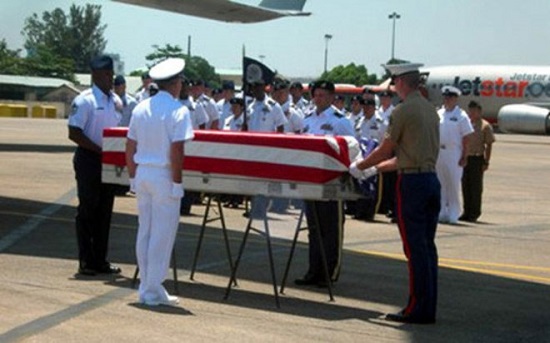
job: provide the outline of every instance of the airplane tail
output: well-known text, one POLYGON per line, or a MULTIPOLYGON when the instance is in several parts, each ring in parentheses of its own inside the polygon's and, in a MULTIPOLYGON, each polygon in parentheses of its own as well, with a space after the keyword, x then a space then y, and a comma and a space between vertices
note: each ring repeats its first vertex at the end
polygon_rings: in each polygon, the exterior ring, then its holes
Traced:
POLYGON ((295 11, 302 12, 303 8, 305 4, 306 0, 262 0, 258 7, 266 8, 274 10, 285 11, 295 11))

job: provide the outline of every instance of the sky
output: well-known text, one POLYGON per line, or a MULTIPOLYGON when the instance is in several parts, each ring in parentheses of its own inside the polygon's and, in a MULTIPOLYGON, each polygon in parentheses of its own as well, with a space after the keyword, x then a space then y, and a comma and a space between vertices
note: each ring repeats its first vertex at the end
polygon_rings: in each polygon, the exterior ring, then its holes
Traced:
MULTIPOLYGON (((253 24, 226 23, 106 0, 18 0, 0 2, 0 39, 5 39, 10 50, 23 48, 24 38, 21 34, 25 19, 33 14, 60 8, 67 12, 73 2, 82 7, 87 3, 101 5, 102 23, 107 25, 104 36, 108 42, 105 53, 118 53, 124 62, 126 73, 145 66, 145 56, 154 51, 153 45, 179 45, 186 53, 189 34, 191 38, 191 53, 207 59, 216 69, 240 69, 244 44, 247 56, 260 60, 273 69, 288 77, 317 77, 324 71, 325 33, 333 37, 328 43, 328 68, 353 63, 366 66, 370 74, 382 75, 384 71, 381 65, 391 59, 392 41, 392 20, 387 16, 396 11, 401 17, 396 21, 395 40, 395 57, 431 66, 475 64, 547 65, 550 59, 550 30, 547 23, 550 16, 550 0, 527 0, 522 2, 515 0, 307 0, 304 11, 313 13, 308 17, 291 17, 253 24)), ((250 5, 257 5, 260 0, 235 0, 250 5)))

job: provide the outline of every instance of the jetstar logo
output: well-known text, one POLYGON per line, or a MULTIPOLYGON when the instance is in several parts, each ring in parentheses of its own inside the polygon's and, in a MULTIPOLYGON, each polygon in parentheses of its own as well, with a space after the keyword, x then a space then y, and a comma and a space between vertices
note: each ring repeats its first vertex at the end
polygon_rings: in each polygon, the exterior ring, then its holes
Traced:
POLYGON ((454 86, 458 88, 462 91, 462 95, 466 96, 470 95, 474 96, 489 97, 520 98, 529 98, 550 97, 550 78, 548 75, 534 74, 520 74, 516 73, 507 79, 500 77, 493 79, 482 79, 478 76, 471 80, 467 79, 461 79, 459 75, 454 78, 454 86))

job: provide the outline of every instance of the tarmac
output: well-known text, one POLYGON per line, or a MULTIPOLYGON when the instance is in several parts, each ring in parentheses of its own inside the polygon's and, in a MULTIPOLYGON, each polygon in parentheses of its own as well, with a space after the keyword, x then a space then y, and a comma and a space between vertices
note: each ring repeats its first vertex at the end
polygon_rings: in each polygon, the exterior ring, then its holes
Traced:
MULTIPOLYGON (((165 284, 170 293, 179 290, 180 305, 176 307, 146 307, 137 303, 137 291, 132 286, 135 264, 134 243, 137 229, 136 202, 132 196, 117 197, 112 222, 109 259, 123 270, 121 276, 77 276, 77 251, 74 224, 77 203, 72 158, 74 146, 67 138, 67 120, 0 118, 0 342, 491 342, 550 342, 550 136, 497 135, 490 167, 486 174, 482 218, 475 224, 439 225, 436 241, 440 258, 438 315, 436 325, 411 325, 387 322, 382 319, 384 314, 397 311, 407 303, 408 274, 397 227, 380 214, 372 224, 346 217, 343 265, 340 280, 333 286, 334 301, 329 300, 327 289, 294 286, 292 280, 303 275, 307 267, 307 233, 301 233, 284 292, 280 297, 280 309, 276 305, 264 234, 251 232, 236 276, 238 282, 224 300, 231 272, 219 220, 207 223, 194 280, 190 280, 190 272, 206 205, 194 205, 191 216, 181 217, 175 248, 178 283, 171 269, 165 284)), ((279 287, 300 212, 293 209, 287 214, 269 214, 276 280, 279 287)), ((246 222, 242 215, 244 210, 223 208, 231 252, 234 260, 241 243, 246 222)))

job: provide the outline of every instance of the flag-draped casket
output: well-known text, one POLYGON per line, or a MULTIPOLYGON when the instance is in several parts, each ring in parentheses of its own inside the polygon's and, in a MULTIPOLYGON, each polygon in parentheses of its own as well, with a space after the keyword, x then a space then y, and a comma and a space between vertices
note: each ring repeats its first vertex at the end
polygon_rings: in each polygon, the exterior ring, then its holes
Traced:
MULTIPOLYGON (((193 140, 185 144, 185 155, 183 167, 185 189, 204 192, 252 195, 258 194, 291 198, 314 199, 354 199, 359 196, 347 172, 349 164, 361 153, 356 139, 349 137, 342 137, 221 131, 197 130, 193 140)), ((107 183, 124 184, 129 183, 125 165, 125 148, 127 128, 109 128, 104 131, 103 140, 103 181, 107 183)))

